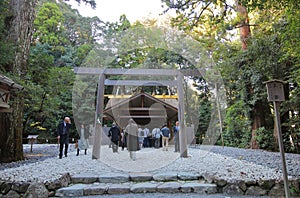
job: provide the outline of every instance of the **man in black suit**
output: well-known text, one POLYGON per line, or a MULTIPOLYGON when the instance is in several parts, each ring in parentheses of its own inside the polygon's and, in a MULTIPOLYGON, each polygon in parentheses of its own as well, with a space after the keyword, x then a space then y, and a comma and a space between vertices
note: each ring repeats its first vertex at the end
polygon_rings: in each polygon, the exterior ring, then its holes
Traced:
POLYGON ((108 137, 112 138, 111 139, 112 144, 113 142, 112 147, 113 153, 118 152, 119 142, 120 136, 121 138, 121 133, 120 128, 116 125, 115 121, 112 125, 112 126, 108 132, 108 137))
POLYGON ((65 144, 65 149, 64 153, 66 158, 67 156, 68 149, 69 137, 69 130, 71 126, 71 122, 69 117, 65 117, 63 121, 59 124, 57 129, 58 139, 60 145, 59 152, 59 157, 61 160, 63 151, 63 147, 65 144))

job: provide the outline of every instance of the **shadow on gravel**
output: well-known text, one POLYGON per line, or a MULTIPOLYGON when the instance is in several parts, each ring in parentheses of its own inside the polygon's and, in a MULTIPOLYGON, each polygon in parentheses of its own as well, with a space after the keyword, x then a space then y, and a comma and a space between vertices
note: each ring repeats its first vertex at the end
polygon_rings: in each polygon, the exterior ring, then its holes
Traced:
POLYGON ((33 147, 32 152, 30 152, 30 144, 24 144, 23 146, 24 160, 20 161, 13 162, 7 163, 0 163, 0 170, 3 170, 7 168, 12 168, 21 166, 25 164, 29 164, 34 163, 39 161, 43 161, 49 158, 57 157, 58 155, 58 146, 53 144, 34 144, 33 147))

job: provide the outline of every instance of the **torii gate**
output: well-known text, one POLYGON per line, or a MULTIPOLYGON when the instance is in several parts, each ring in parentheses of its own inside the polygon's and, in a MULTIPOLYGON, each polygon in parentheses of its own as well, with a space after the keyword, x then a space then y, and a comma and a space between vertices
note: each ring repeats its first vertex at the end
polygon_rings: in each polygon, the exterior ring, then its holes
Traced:
MULTIPOLYGON (((102 124, 104 105, 104 85, 109 85, 105 83, 107 76, 119 75, 132 76, 171 76, 176 77, 177 81, 176 86, 177 84, 178 106, 178 120, 180 124, 180 134, 179 138, 180 146, 180 157, 188 157, 187 146, 187 138, 184 114, 185 110, 184 103, 183 76, 201 76, 200 71, 195 69, 176 70, 174 69, 133 69, 111 68, 98 68, 76 67, 74 69, 74 73, 80 75, 99 75, 97 95, 94 130, 95 128, 95 136, 93 145, 92 158, 95 159, 100 159, 100 153, 102 133, 102 124)), ((150 81, 140 80, 125 81, 119 80, 109 80, 109 84, 120 85, 130 85, 141 86, 150 83, 160 85, 174 85, 174 81, 165 81, 148 80, 150 81)))

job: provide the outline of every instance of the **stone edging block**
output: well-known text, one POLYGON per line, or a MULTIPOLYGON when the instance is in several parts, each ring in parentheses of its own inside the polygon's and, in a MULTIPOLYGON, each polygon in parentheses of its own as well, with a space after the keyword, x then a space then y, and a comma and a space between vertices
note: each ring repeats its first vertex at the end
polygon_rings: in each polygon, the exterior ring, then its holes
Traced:
POLYGON ((129 175, 130 181, 141 182, 145 181, 149 181, 153 180, 153 175, 149 173, 143 172, 133 172, 129 173, 129 175))

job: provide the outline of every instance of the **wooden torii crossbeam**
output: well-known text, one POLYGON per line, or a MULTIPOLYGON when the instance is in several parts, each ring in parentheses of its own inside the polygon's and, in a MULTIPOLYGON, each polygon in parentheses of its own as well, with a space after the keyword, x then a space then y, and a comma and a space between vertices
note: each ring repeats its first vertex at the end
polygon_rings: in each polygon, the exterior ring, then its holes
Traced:
POLYGON ((113 68, 101 68, 81 67, 75 67, 74 69, 74 73, 80 75, 98 75, 103 73, 105 75, 114 75, 143 76, 176 76, 178 72, 182 73, 183 76, 201 76, 205 74, 205 70, 204 69, 198 70, 200 69, 180 69, 182 70, 174 69, 133 69, 113 68))
POLYGON ((96 109, 95 118, 95 137, 93 146, 92 159, 100 159, 100 153, 102 133, 102 124, 104 105, 104 85, 124 85, 147 86, 154 86, 151 84, 155 84, 161 86, 168 86, 170 85, 177 86, 178 94, 177 92, 178 100, 178 120, 180 124, 180 135, 179 139, 180 145, 180 157, 188 157, 187 146, 187 137, 184 116, 185 109, 184 104, 183 77, 186 76, 202 76, 199 70, 195 69, 184 69, 180 70, 172 69, 133 69, 111 68, 100 68, 76 67, 73 72, 78 75, 99 75, 97 95, 96 109), (171 76, 176 77, 176 81, 170 81, 148 80, 135 80, 131 81, 129 80, 125 81, 119 80, 108 80, 106 76, 115 76, 113 75, 136 76, 171 76))

